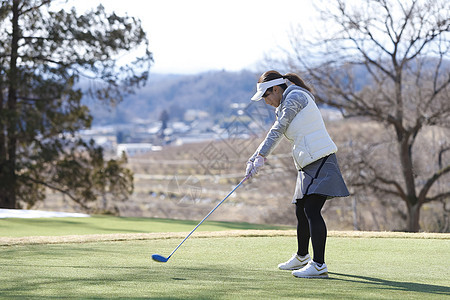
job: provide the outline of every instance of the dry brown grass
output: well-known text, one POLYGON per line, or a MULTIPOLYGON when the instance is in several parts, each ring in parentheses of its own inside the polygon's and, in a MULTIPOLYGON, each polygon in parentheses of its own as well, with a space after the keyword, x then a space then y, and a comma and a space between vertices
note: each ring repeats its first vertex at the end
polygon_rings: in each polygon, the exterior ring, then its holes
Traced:
MULTIPOLYGON (((43 236, 21 237, 16 238, 0 237, 0 246, 31 245, 54 244, 77 243, 109 242, 124 241, 146 240, 167 239, 182 239, 187 236, 188 232, 167 232, 165 233, 109 234, 75 235, 61 236, 43 236)), ((450 234, 440 233, 427 233, 383 232, 353 231, 328 231, 328 237, 357 238, 402 238, 425 239, 450 239, 450 234)), ((197 232, 189 238, 206 238, 229 237, 261 237, 296 236, 296 230, 231 230, 227 231, 197 232)))

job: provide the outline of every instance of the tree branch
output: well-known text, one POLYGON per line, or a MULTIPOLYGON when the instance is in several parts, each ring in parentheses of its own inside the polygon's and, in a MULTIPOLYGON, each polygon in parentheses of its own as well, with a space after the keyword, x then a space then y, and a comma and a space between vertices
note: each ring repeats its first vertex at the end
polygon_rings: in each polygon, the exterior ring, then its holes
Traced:
POLYGON ((375 181, 378 181, 384 184, 392 186, 397 190, 397 192, 388 190, 386 190, 380 187, 376 187, 377 189, 382 191, 384 192, 388 192, 395 195, 401 197, 399 198, 405 199, 407 198, 406 194, 401 186, 398 182, 394 180, 389 180, 385 178, 387 177, 378 174, 375 168, 368 164, 365 165, 373 172, 375 181))
POLYGON ((55 190, 62 193, 62 194, 67 195, 70 199, 79 204, 84 208, 87 209, 88 207, 82 203, 75 197, 71 194, 69 190, 64 190, 64 189, 53 185, 49 183, 44 181, 38 180, 29 176, 21 175, 18 176, 18 177, 27 181, 30 181, 36 184, 44 186, 50 189, 55 190))
POLYGON ((439 178, 445 174, 450 173, 450 165, 445 166, 447 167, 442 168, 439 170, 429 178, 425 184, 420 192, 418 197, 419 201, 425 201, 426 196, 432 186, 439 178))
POLYGON ((430 105, 433 99, 439 94, 449 85, 450 85, 450 73, 447 79, 447 80, 448 81, 443 82, 441 86, 437 88, 435 85, 434 90, 434 91, 428 102, 428 105, 430 105))
POLYGON ((395 43, 394 36, 393 38, 392 32, 396 33, 395 32, 393 29, 393 19, 389 9, 387 6, 387 5, 386 1, 383 1, 382 4, 383 7, 387 13, 385 21, 385 28, 392 43, 395 43))
MULTIPOLYGON (((369 188, 377 192, 379 192, 396 196, 401 198, 401 195, 397 192, 393 190, 386 189, 375 185, 370 185, 370 187, 369 188)), ((352 184, 352 186, 358 187, 362 187, 367 188, 367 183, 354 183, 356 184, 352 184)), ((402 199, 404 199, 403 197, 402 199)))
POLYGON ((350 36, 347 38, 354 43, 356 48, 360 54, 365 58, 363 59, 376 67, 392 79, 395 80, 395 75, 390 72, 390 71, 383 67, 383 65, 377 62, 370 57, 369 56, 363 48, 362 50, 362 48, 355 39, 350 36))
POLYGON ((439 168, 443 169, 442 168, 443 166, 442 161, 442 157, 445 152, 450 150, 450 147, 445 147, 441 149, 438 154, 438 164, 439 168))
MULTIPOLYGON (((380 49, 385 53, 389 55, 389 56, 393 56, 393 53, 389 52, 382 44, 375 39, 372 33, 368 27, 369 26, 364 27, 364 28, 366 31, 366 33, 372 42, 380 49)), ((397 45, 398 42, 394 42, 394 45, 397 45)))
POLYGON ((449 192, 445 192, 429 198, 424 198, 426 199, 422 202, 425 203, 436 201, 439 201, 450 198, 450 190, 449 192))
POLYGON ((23 15, 29 13, 31 11, 36 10, 45 5, 49 4, 54 0, 45 0, 40 3, 40 4, 29 8, 29 9, 22 11, 22 10, 28 2, 24 1, 22 6, 21 6, 19 10, 20 12, 21 10, 20 15, 23 15))
MULTIPOLYGON (((418 1, 414 0, 412 3, 408 12, 405 11, 405 9, 401 3, 399 2, 404 14, 405 14, 403 23, 399 33, 398 34, 396 33, 397 44, 401 39, 403 34, 408 24, 408 22, 411 18, 415 6, 417 2, 418 1)), ((391 18, 393 12, 389 11, 387 11, 388 14, 391 18)))
POLYGON ((450 30, 450 23, 446 28, 435 31, 434 27, 431 32, 427 33, 425 37, 423 38, 423 42, 415 52, 409 57, 407 57, 407 55, 412 48, 416 41, 420 40, 422 38, 419 36, 417 36, 416 39, 412 40, 406 52, 405 53, 405 61, 410 61, 414 59, 416 57, 421 54, 426 45, 432 41, 438 36, 442 33, 447 32, 450 30))

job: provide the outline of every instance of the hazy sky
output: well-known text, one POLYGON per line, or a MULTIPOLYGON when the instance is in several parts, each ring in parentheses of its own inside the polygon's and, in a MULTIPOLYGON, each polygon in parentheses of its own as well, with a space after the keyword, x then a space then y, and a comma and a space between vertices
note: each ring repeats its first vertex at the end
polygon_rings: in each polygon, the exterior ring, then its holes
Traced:
POLYGON ((274 51, 280 46, 286 48, 289 44, 288 35, 291 27, 300 24, 307 28, 313 26, 313 20, 315 13, 310 0, 178 0, 71 0, 68 5, 77 7, 77 11, 82 12, 101 3, 109 11, 114 11, 119 15, 127 14, 141 19, 144 28, 148 35, 155 62, 151 71, 155 73, 171 73, 184 74, 223 69, 233 71, 254 67, 265 55, 274 51))

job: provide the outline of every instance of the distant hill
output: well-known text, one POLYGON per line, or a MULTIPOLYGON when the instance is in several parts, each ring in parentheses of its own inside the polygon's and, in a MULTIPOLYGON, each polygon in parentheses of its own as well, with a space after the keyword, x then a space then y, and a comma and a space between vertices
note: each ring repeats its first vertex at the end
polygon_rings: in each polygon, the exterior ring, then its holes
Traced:
POLYGON ((219 71, 202 73, 193 75, 174 75, 150 74, 147 85, 139 90, 134 94, 128 96, 119 104, 114 109, 91 101, 86 101, 94 118, 94 124, 99 125, 136 122, 138 120, 157 120, 163 110, 167 110, 171 121, 181 120, 186 110, 191 109, 203 110, 219 118, 228 112, 231 104, 236 102, 241 103, 248 103, 255 89, 255 84, 260 74, 257 74, 245 70, 238 72, 219 71))
MULTIPOLYGON (((255 84, 260 75, 247 70, 237 72, 221 71, 213 71, 191 75, 150 74, 147 85, 139 90, 134 94, 125 97, 124 101, 114 108, 110 108, 94 101, 85 100, 94 117, 94 125, 101 125, 119 123, 135 123, 141 120, 156 121, 163 110, 168 110, 170 121, 177 121, 182 119, 187 109, 194 109, 206 111, 211 116, 217 120, 229 116, 231 103, 249 103, 251 97, 255 90, 255 84)), ((357 79, 354 83, 358 91, 371 82, 370 77, 366 67, 362 65, 354 65, 353 70, 353 77, 357 79)), ((436 58, 429 58, 424 65, 424 69, 432 69, 436 64, 436 58)), ((444 69, 449 69, 450 61, 444 60, 442 64, 444 69)), ((412 71, 417 67, 415 63, 411 62, 412 71)))

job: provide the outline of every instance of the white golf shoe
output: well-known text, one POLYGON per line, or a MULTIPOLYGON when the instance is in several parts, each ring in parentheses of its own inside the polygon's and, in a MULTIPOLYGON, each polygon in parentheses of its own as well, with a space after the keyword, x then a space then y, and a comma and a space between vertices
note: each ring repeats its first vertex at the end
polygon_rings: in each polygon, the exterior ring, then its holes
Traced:
POLYGON ((310 260, 306 266, 299 270, 293 271, 292 274, 293 276, 303 278, 328 278, 328 271, 327 267, 325 263, 320 266, 315 262, 314 261, 310 260))
POLYGON ((311 259, 309 254, 307 254, 303 257, 296 254, 293 254, 293 256, 287 262, 279 264, 278 268, 282 270, 295 270, 300 269, 307 265, 308 263, 311 259))

